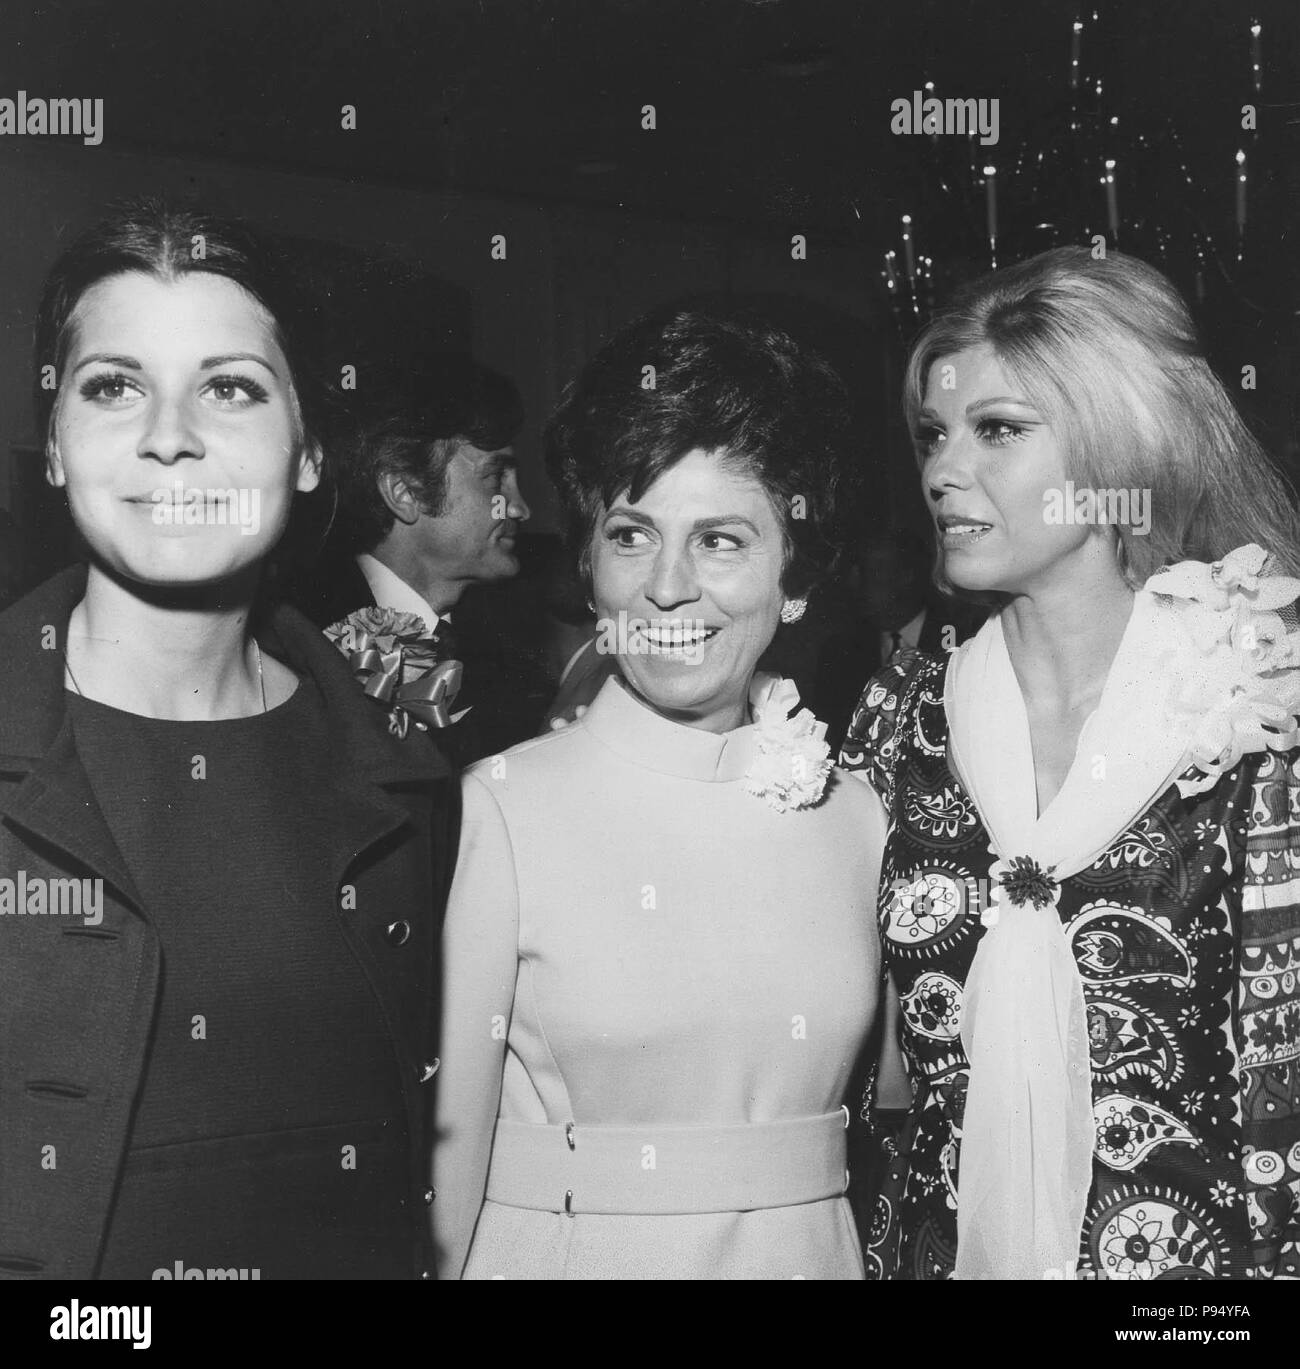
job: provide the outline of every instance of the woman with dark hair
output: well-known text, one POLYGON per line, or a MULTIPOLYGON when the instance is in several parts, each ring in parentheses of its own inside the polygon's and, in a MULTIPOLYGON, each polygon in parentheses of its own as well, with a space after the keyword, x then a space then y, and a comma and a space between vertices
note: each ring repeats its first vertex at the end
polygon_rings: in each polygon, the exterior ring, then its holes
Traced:
POLYGON ((906 372, 905 404, 942 553, 938 581, 994 607, 981 631, 946 658, 905 651, 868 685, 841 756, 875 786, 891 815, 879 911, 885 959, 898 995, 914 1103, 872 1223, 869 1273, 897 1278, 1256 1278, 1300 1276, 1300 634, 1292 632, 1300 526, 1293 497, 1244 426, 1206 361, 1186 307, 1168 279, 1136 259, 1062 247, 973 283, 919 337, 906 372))
POLYGON ((37 402, 50 482, 65 491, 88 561, 56 577, 0 615, 0 913, 0 970, 0 1039, 5 1042, 0 1119, 0 1277, 414 1277, 424 1271, 427 1082, 431 1079, 437 876, 445 867, 456 799, 435 749, 405 750, 355 685, 343 659, 296 610, 263 602, 263 571, 296 496, 320 480, 317 392, 298 341, 299 306, 273 253, 247 229, 195 212, 142 202, 97 226, 60 256, 45 285, 37 328, 37 402))
POLYGON ((639 321, 608 344, 572 386, 547 432, 550 468, 564 500, 604 643, 620 666, 579 722, 476 766, 464 777, 464 833, 444 938, 446 980, 434 1167, 440 1268, 447 1277, 628 1278, 863 1277, 860 1251, 846 1199, 844 1091, 873 1019, 878 949, 872 914, 884 819, 873 793, 834 774, 822 732, 787 681, 755 675, 755 664, 782 621, 794 621, 834 557, 833 500, 845 458, 845 393, 824 363, 760 320, 679 311, 639 321))

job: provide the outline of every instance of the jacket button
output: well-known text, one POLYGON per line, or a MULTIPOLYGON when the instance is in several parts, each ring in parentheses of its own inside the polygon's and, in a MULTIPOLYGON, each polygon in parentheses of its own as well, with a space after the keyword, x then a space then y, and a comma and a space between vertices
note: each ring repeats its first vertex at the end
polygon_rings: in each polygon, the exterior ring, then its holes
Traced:
POLYGON ((424 1083, 431 1080, 439 1067, 440 1063, 439 1059, 436 1058, 430 1062, 426 1062, 420 1067, 419 1074, 419 1082, 424 1083))
POLYGON ((423 1191, 423 1200, 426 1206, 431 1206, 435 1200, 436 1194, 434 1189, 430 1188, 423 1191))
POLYGON ((392 946, 401 946, 409 939, 411 928, 409 922, 402 919, 389 924, 386 929, 387 939, 392 946))

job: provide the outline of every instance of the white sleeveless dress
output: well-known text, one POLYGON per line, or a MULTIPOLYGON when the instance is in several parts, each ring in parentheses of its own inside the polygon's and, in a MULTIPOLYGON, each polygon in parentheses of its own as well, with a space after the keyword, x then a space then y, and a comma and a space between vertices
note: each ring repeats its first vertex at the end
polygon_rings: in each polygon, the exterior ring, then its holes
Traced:
POLYGON ((863 1262, 845 1197, 749 1210, 661 1214, 594 1212, 541 1211, 488 1200, 488 1148, 495 1121, 587 1127, 726 1127, 812 1117, 838 1110, 876 1010, 879 958, 875 908, 885 815, 873 791, 837 770, 818 807, 781 813, 742 786, 756 744, 753 725, 720 736, 666 721, 610 679, 580 723, 478 764, 466 775, 462 846, 447 918, 434 1218, 444 1278, 863 1278, 863 1262))

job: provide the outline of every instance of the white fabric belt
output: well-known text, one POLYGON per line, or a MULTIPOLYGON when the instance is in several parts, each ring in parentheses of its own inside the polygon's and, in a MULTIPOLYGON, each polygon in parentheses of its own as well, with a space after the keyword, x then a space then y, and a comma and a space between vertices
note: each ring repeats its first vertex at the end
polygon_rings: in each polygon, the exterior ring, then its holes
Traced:
POLYGON ((529 1124, 500 1119, 497 1124, 486 1193, 487 1201, 521 1208, 567 1214, 660 1215, 742 1211, 799 1205, 843 1195, 847 1187, 846 1154, 847 1109, 828 1114, 766 1123, 716 1127, 638 1125, 608 1126, 529 1124))

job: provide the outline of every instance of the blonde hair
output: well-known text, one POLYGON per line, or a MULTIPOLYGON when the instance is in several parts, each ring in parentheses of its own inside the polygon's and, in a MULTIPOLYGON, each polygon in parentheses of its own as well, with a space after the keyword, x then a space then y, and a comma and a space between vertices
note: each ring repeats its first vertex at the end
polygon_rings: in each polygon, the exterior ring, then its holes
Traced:
POLYGON ((1117 525, 1117 560, 1127 581, 1136 588, 1163 565, 1186 558, 1213 562, 1237 547, 1254 541, 1272 553, 1271 572, 1300 575, 1300 521, 1295 494, 1247 428, 1209 364, 1187 307, 1173 284, 1155 268, 1133 257, 1112 253, 1095 260, 1088 248, 1062 247, 989 275, 965 287, 920 335, 911 352, 904 381, 904 405, 910 430, 915 432, 930 369, 938 358, 987 344, 1063 442, 1067 476, 1080 488, 1149 490, 1151 521, 1147 536, 1117 525))

